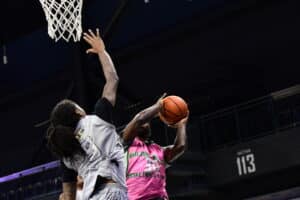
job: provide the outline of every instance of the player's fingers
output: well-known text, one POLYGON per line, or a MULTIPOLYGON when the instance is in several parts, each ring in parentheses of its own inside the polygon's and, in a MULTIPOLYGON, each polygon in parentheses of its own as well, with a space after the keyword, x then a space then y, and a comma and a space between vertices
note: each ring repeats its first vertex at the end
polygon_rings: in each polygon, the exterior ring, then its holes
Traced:
POLYGON ((178 128, 178 123, 174 124, 167 124, 168 127, 173 128, 178 128))
POLYGON ((91 53, 95 53, 97 52, 93 49, 91 48, 87 50, 86 51, 87 54, 91 53))
POLYGON ((167 92, 163 93, 163 95, 158 99, 157 104, 158 102, 160 106, 162 106, 162 102, 163 98, 168 94, 166 93, 167 92))
POLYGON ((96 31, 97 37, 100 37, 99 27, 98 29, 97 27, 96 31))
POLYGON ((94 39, 96 36, 91 29, 88 30, 90 34, 94 39))
POLYGON ((189 118, 189 112, 188 110, 186 117, 179 121, 178 124, 178 125, 182 124, 186 124, 189 118))
POLYGON ((84 34, 83 38, 86 42, 90 43, 92 40, 90 36, 85 33, 84 34))
POLYGON ((92 46, 93 45, 93 41, 90 37, 84 36, 83 39, 92 46))
POLYGON ((188 109, 186 118, 190 117, 189 116, 190 112, 188 109))
POLYGON ((167 93, 165 91, 162 96, 161 95, 160 99, 164 99, 162 98, 166 97, 167 93))
POLYGON ((93 39, 93 37, 87 33, 86 32, 83 34, 85 38, 86 37, 88 40, 92 41, 93 39))
POLYGON ((168 94, 166 93, 167 92, 163 93, 164 94, 160 96, 158 100, 159 101, 160 101, 168 94))

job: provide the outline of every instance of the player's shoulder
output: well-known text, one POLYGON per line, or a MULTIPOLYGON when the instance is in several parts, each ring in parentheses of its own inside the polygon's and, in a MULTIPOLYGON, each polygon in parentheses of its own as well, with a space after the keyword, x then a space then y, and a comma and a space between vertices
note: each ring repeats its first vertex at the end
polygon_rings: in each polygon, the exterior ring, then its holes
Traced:
POLYGON ((161 151, 164 151, 164 147, 158 144, 153 141, 149 141, 148 144, 148 146, 151 146, 151 148, 161 151))
POLYGON ((97 115, 95 114, 89 114, 91 115, 86 115, 85 117, 80 120, 79 124, 80 126, 80 124, 84 126, 89 125, 97 125, 102 124, 110 126, 115 127, 114 125, 104 120, 97 115))

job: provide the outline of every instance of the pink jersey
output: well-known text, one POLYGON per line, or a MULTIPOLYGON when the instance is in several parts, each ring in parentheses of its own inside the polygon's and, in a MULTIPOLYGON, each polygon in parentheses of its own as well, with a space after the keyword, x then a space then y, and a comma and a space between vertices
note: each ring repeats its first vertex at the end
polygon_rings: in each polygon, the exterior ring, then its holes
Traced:
POLYGON ((127 173, 127 182, 129 200, 146 200, 154 198, 163 197, 168 197, 165 186, 166 186, 165 161, 164 163, 164 152, 163 148, 156 144, 149 144, 147 145, 142 141, 136 137, 131 145, 128 150, 127 155, 128 162, 127 173))

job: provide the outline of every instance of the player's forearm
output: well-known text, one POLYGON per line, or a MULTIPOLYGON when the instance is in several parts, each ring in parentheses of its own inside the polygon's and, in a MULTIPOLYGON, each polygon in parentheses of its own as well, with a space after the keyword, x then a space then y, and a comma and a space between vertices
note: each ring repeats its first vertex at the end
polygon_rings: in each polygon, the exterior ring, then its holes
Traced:
POLYGON ((177 158, 183 154, 186 148, 186 126, 185 124, 181 124, 177 129, 176 137, 174 143, 171 148, 167 148, 165 151, 165 159, 168 163, 172 162, 177 159, 177 158))
POLYGON ((63 200, 75 200, 76 198, 76 182, 64 182, 63 185, 63 192, 62 194, 63 200))
POLYGON ((111 82, 117 84, 119 79, 117 72, 115 68, 112 60, 109 54, 104 50, 105 51, 98 52, 98 56, 100 61, 102 65, 103 72, 106 80, 106 82, 111 82))
POLYGON ((178 149, 177 150, 177 151, 182 152, 186 149, 186 124, 181 124, 183 125, 180 125, 177 129, 176 137, 174 143, 174 148, 178 149))
POLYGON ((156 116, 157 116, 160 109, 160 105, 157 103, 145 109, 137 114, 131 122, 129 122, 129 123, 124 130, 123 139, 126 142, 131 140, 136 137, 138 133, 137 133, 136 129, 142 125, 148 122, 156 116))
POLYGON ((139 113, 137 115, 137 123, 138 125, 142 125, 148 122, 156 116, 158 115, 160 109, 160 105, 157 103, 145 109, 139 113))
POLYGON ((108 53, 104 50, 98 53, 98 54, 100 61, 102 65, 103 72, 106 80, 102 93, 102 97, 106 98, 114 106, 116 102, 116 97, 119 80, 116 70, 112 61, 108 53))

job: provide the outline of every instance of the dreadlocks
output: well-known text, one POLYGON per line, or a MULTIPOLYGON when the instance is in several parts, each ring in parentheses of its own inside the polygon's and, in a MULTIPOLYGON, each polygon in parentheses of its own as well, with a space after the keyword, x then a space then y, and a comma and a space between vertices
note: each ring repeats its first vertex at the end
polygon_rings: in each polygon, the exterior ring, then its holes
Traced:
POLYGON ((76 154, 84 154, 84 151, 75 136, 75 130, 78 123, 82 116, 76 112, 76 105, 73 101, 69 100, 63 100, 57 104, 54 108, 51 113, 50 119, 51 123, 47 131, 47 135, 48 147, 54 154, 60 158, 65 158, 72 157, 76 154))

